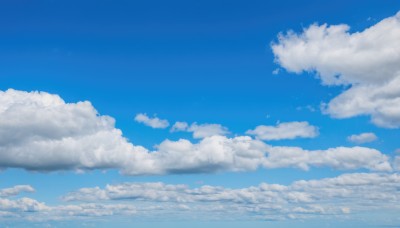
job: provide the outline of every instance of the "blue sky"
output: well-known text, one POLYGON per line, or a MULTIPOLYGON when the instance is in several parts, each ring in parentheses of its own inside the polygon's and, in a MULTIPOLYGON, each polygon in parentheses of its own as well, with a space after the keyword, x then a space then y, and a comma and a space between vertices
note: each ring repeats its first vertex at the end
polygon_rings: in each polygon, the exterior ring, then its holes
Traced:
POLYGON ((84 226, 95 227, 188 227, 365 227, 399 226, 400 153, 399 149, 400 105, 400 2, 396 1, 241 1, 47 1, 4 1, 0 3, 0 165, 2 169, 0 187, 0 222, 10 227, 43 226, 58 227, 84 226))

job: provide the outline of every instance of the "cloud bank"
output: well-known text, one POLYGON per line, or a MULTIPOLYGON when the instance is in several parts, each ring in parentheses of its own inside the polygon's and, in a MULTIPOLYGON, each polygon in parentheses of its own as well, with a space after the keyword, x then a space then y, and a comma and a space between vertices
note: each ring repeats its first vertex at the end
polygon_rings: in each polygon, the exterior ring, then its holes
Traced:
MULTIPOLYGON (((219 186, 204 185, 200 187, 192 188, 186 185, 156 182, 144 183, 126 183, 107 185, 103 188, 98 187, 78 189, 63 196, 63 202, 55 205, 49 205, 31 198, 17 196, 13 194, 13 197, 5 196, 0 197, 0 221, 15 220, 43 221, 60 220, 85 220, 100 217, 106 221, 108 217, 129 218, 134 217, 153 220, 167 218, 173 213, 176 218, 194 218, 199 219, 213 216, 215 220, 233 218, 260 220, 275 220, 325 218, 343 218, 343 216, 354 219, 361 213, 381 212, 388 213, 398 213, 400 209, 398 202, 400 201, 400 177, 398 173, 352 173, 330 178, 311 180, 299 180, 287 185, 264 183, 254 186, 242 188, 230 188, 219 186)), ((20 187, 16 186, 8 189, 16 189, 20 187)), ((35 191, 31 186, 27 186, 31 190, 35 191)), ((0 188, 0 193, 6 190, 0 188)))
POLYGON ((330 167, 336 169, 368 169, 378 171, 388 171, 392 169, 389 158, 377 150, 364 147, 341 147, 311 151, 296 147, 273 147, 259 140, 246 136, 229 137, 217 135, 203 138, 197 143, 193 143, 188 140, 182 139, 175 141, 166 140, 160 143, 154 151, 133 144, 123 137, 121 131, 115 128, 114 119, 108 116, 99 115, 90 102, 65 103, 59 96, 42 92, 27 92, 12 90, 0 92, 0 146, 0 168, 19 168, 38 171, 112 169, 118 169, 125 175, 156 175, 174 173, 208 173, 232 171, 252 171, 258 168, 277 168, 292 167, 306 170, 312 167, 330 167))

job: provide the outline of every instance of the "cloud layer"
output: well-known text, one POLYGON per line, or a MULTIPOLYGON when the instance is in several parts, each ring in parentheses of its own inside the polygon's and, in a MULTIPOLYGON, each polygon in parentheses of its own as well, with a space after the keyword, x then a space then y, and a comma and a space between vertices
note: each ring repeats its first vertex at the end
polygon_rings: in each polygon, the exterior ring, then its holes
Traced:
MULTIPOLYGON (((359 213, 384 212, 396 213, 400 212, 399 202, 400 198, 400 177, 398 173, 387 174, 369 173, 350 173, 331 178, 312 180, 300 180, 287 185, 264 183, 254 186, 242 188, 230 188, 206 185, 192 189, 186 185, 160 183, 125 183, 109 185, 104 187, 84 188, 69 193, 62 197, 64 203, 53 205, 47 205, 34 199, 15 195, 0 197, 0 221, 13 220, 22 220, 39 221, 89 219, 99 217, 105 220, 111 216, 125 217, 130 218, 135 217, 146 218, 152 220, 166 218, 172 213, 178 218, 208 218, 212 215, 214 219, 242 218, 260 220, 272 220, 327 218, 343 218, 344 215, 354 219, 359 213)), ((35 190, 30 186, 26 186, 29 192, 35 190)), ((16 186, 8 189, 17 189, 21 187, 16 186)), ((9 191, 0 188, 0 192, 9 191)))
POLYGON ((316 72, 324 85, 345 85, 350 87, 327 104, 323 111, 336 118, 347 118, 362 115, 370 115, 373 123, 379 126, 389 128, 400 128, 400 12, 396 15, 385 19, 361 32, 349 33, 349 26, 344 24, 338 25, 312 25, 299 34, 292 31, 280 35, 277 43, 272 44, 272 48, 277 63, 290 72, 300 73, 304 71, 311 72, 316 72))
POLYGON ((206 137, 197 143, 193 143, 188 140, 182 139, 175 141, 166 140, 159 144, 154 151, 130 143, 114 125, 114 121, 111 117, 99 115, 92 105, 88 102, 66 103, 58 96, 42 92, 28 92, 9 90, 0 94, 0 168, 20 168, 39 171, 70 170, 119 169, 123 174, 132 175, 146 175, 176 173, 207 173, 231 171, 252 171, 260 167, 269 168, 277 168, 292 167, 306 170, 312 167, 329 167, 337 169, 358 169, 362 168, 379 171, 388 171, 392 169, 387 156, 374 149, 362 147, 341 147, 311 151, 296 147, 274 147, 247 136, 239 136, 231 138, 217 135, 206 137))
POLYGON ((141 202, 150 202, 162 205, 171 203, 185 205, 186 209, 200 213, 205 210, 220 206, 220 210, 225 210, 225 216, 230 215, 239 211, 253 217, 264 218, 271 216, 282 219, 321 216, 330 216, 356 213, 366 211, 374 211, 383 209, 390 210, 400 210, 398 204, 400 197, 398 190, 400 186, 400 176, 396 174, 354 173, 352 174, 344 174, 337 177, 317 180, 304 180, 296 181, 289 185, 270 184, 264 183, 257 186, 235 189, 207 185, 197 188, 190 188, 185 185, 172 185, 161 183, 126 183, 114 185, 108 185, 104 188, 85 188, 70 193, 63 197, 64 201, 92 202, 111 201, 141 202))

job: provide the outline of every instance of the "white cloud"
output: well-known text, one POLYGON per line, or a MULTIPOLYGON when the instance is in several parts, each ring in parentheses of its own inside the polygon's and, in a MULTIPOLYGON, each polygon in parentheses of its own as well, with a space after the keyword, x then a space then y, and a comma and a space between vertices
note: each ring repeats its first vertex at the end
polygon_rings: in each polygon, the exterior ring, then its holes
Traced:
POLYGON ((216 135, 226 135, 230 133, 228 129, 225 127, 219 124, 202 124, 198 125, 197 123, 193 123, 189 126, 186 122, 177 122, 171 127, 171 132, 176 132, 180 131, 191 132, 193 133, 193 138, 198 139, 200 139, 216 135))
POLYGON ((15 186, 10 188, 0 189, 0 197, 8 197, 18 195, 23 192, 33 192, 35 191, 33 187, 29 185, 17 185, 15 186))
POLYGON ((219 124, 201 124, 199 125, 195 123, 193 123, 188 129, 189 132, 193 132, 193 138, 204 138, 216 135, 224 135, 229 134, 229 132, 227 128, 219 124))
POLYGON ((317 127, 311 125, 307 122, 286 122, 284 123, 280 123, 275 126, 268 126, 262 125, 258 126, 253 130, 248 130, 245 134, 254 135, 259 139, 266 140, 280 140, 284 139, 307 138, 313 138, 318 136, 319 132, 317 127))
POLYGON ((362 168, 381 171, 390 171, 389 158, 376 150, 362 147, 347 148, 343 147, 334 148, 323 151, 309 151, 294 147, 272 147, 260 141, 247 136, 240 136, 231 138, 217 135, 206 137, 206 131, 199 130, 198 125, 190 126, 197 129, 197 134, 205 137, 196 144, 184 139, 176 141, 166 140, 159 144, 153 152, 143 147, 134 145, 122 136, 122 132, 114 127, 114 121, 111 117, 99 115, 89 102, 65 103, 59 96, 41 92, 26 92, 10 90, 0 93, 0 168, 20 168, 39 171, 111 169, 119 169, 123 174, 132 175, 144 175, 178 173, 208 173, 230 171, 252 171, 260 167, 271 168, 293 167, 307 170, 310 166, 317 167, 331 167, 337 169, 358 169, 362 168))
POLYGON ((185 209, 198 214, 216 207, 218 205, 224 216, 231 216, 239 211, 251 217, 256 218, 260 216, 275 216, 283 218, 299 218, 306 214, 312 217, 322 215, 328 216, 350 214, 365 211, 390 210, 400 211, 397 203, 400 199, 400 178, 399 174, 355 173, 351 174, 344 174, 337 177, 317 180, 304 180, 296 181, 289 185, 285 185, 262 183, 256 186, 234 189, 207 185, 197 188, 190 188, 185 185, 175 185, 160 183, 128 183, 108 185, 104 188, 86 188, 70 193, 62 198, 66 201, 87 201, 91 202, 112 201, 141 203, 145 202, 154 203, 161 206, 171 204, 185 205, 185 209), (294 216, 286 216, 290 213, 294 216))
POLYGON ((0 198, 0 211, 6 211, 11 212, 15 211, 20 212, 34 212, 48 210, 49 208, 43 203, 42 203, 30 198, 29 198, 24 197, 19 199, 13 200, 8 199, 0 198))
POLYGON ((387 156, 374 149, 363 147, 342 147, 330 148, 326 150, 320 150, 310 151, 297 147, 285 147, 280 146, 276 147, 270 147, 268 150, 268 157, 263 162, 263 166, 267 168, 272 168, 295 167, 305 170, 309 170, 309 166, 320 167, 329 167, 341 170, 352 170, 362 168, 378 171, 391 171, 392 169, 387 156))
POLYGON ((42 202, 40 202, 34 199, 25 197, 14 199, 3 198, 3 197, 16 196, 23 192, 32 192, 36 191, 29 185, 19 185, 10 188, 0 189, 0 221, 5 220, 16 219, 19 221, 23 220, 36 221, 58 220, 62 219, 67 220, 73 218, 78 218, 83 216, 88 217, 99 217, 115 215, 132 215, 136 213, 136 209, 133 205, 115 204, 97 204, 91 203, 79 204, 63 205, 49 206, 42 202))
POLYGON ((132 218, 132 216, 151 221, 155 218, 167 218, 172 214, 177 218, 208 218, 212 215, 215 220, 231 218, 242 219, 263 220, 267 218, 284 219, 334 218, 341 217, 345 214, 351 218, 357 218, 357 214, 387 211, 391 215, 400 213, 399 203, 400 197, 400 175, 396 173, 350 173, 335 177, 316 180, 299 180, 287 185, 266 183, 243 188, 230 188, 206 185, 196 188, 191 188, 186 185, 177 184, 153 183, 126 183, 107 185, 103 188, 98 187, 90 188, 83 188, 63 196, 63 203, 50 206, 31 198, 6 199, 0 197, 0 221, 15 219, 19 221, 23 220, 36 221, 88 219, 99 217, 105 220, 111 216, 118 216, 118 218, 132 218))
POLYGON ((150 118, 144 113, 140 113, 135 116, 135 121, 142 123, 147 126, 154 128, 159 128, 163 129, 168 127, 169 126, 169 122, 166 120, 160 119, 157 117, 150 118))
POLYGON ((170 131, 173 132, 183 131, 187 131, 187 130, 189 126, 187 122, 181 122, 177 121, 171 128, 170 131))
POLYGON ((347 138, 348 141, 358 144, 369 143, 367 142, 372 142, 378 139, 378 138, 374 133, 368 132, 367 133, 363 133, 356 135, 352 135, 347 138))
POLYGON ((365 30, 360 32, 350 33, 348 25, 311 25, 300 34, 290 31, 285 35, 280 34, 278 43, 272 44, 272 49, 276 58, 276 62, 290 72, 300 73, 304 71, 315 72, 325 85, 352 85, 348 89, 330 101, 324 108, 324 112, 336 118, 347 118, 362 115, 370 115, 372 122, 378 126, 390 128, 400 127, 400 21, 400 12, 396 16, 387 18, 365 30))

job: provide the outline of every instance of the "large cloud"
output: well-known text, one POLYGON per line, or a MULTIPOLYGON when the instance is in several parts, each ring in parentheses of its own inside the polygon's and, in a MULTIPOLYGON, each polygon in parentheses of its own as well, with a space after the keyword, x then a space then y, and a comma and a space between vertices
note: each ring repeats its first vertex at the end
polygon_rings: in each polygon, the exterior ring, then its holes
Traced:
POLYGON ((390 171, 391 167, 388 161, 388 157, 376 150, 363 147, 355 147, 349 148, 341 147, 318 151, 310 151, 295 147, 273 147, 247 136, 241 136, 230 138, 223 136, 217 136, 206 137, 196 144, 182 138, 177 141, 166 140, 159 144, 154 152, 143 147, 134 145, 122 136, 122 132, 114 127, 114 121, 111 117, 99 115, 89 102, 65 103, 59 96, 41 92, 27 92, 12 90, 0 93, 0 168, 10 168, 10 167, 41 171, 107 169, 112 168, 119 169, 123 174, 134 175, 179 173, 206 173, 226 171, 246 171, 255 170, 260 167, 271 168, 293 167, 307 169, 311 166, 320 167, 330 167, 338 169, 358 169, 362 168, 381 171, 390 171))
POLYGON ((350 88, 329 102, 323 110, 335 118, 345 118, 362 115, 370 115, 372 122, 381 127, 394 128, 400 127, 400 12, 396 16, 387 18, 365 30, 360 32, 350 33, 348 25, 311 25, 300 34, 290 31, 285 35, 280 35, 278 43, 272 44, 272 49, 276 58, 277 63, 290 72, 301 73, 302 71, 315 72, 325 85, 350 85, 350 88))

